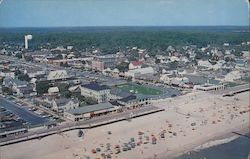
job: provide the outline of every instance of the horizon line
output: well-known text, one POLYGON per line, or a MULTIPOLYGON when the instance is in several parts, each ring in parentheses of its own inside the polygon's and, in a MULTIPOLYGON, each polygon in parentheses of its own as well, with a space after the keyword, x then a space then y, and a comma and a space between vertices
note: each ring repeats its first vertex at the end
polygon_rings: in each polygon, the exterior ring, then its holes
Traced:
POLYGON ((16 26, 18 27, 13 26, 7 27, 9 26, 0 26, 0 28, 12 29, 21 28, 83 28, 100 27, 249 27, 249 25, 106 25, 100 26, 102 25, 98 26, 100 25, 96 26, 98 25, 94 26, 16 26))

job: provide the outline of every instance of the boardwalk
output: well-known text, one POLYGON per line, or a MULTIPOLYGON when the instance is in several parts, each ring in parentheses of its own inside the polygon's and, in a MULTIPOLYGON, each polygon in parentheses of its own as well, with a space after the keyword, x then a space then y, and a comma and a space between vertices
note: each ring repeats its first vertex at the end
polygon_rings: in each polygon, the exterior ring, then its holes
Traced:
POLYGON ((35 131, 30 130, 29 132, 16 136, 12 136, 0 139, 0 146, 2 146, 16 143, 33 139, 35 139, 43 137, 50 135, 67 131, 77 129, 86 129, 104 125, 124 120, 126 120, 131 117, 133 118, 153 113, 154 113, 165 110, 154 106, 146 106, 148 107, 143 107, 139 109, 136 109, 128 111, 121 113, 116 113, 100 117, 90 119, 90 120, 83 121, 77 122, 65 122, 52 128, 48 129, 44 127, 35 131), (133 113, 132 117, 131 113, 133 113))

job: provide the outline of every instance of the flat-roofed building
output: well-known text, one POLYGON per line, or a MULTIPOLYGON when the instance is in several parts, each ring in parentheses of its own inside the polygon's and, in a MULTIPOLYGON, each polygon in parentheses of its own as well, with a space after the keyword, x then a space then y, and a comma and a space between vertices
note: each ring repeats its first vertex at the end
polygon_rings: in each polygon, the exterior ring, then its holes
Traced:
POLYGON ((108 103, 101 103, 94 105, 90 105, 82 107, 80 107, 75 109, 71 109, 64 112, 64 117, 65 117, 73 121, 76 121, 89 119, 95 116, 99 116, 103 114, 107 114, 108 113, 116 110, 116 107, 111 104, 112 103, 106 102, 108 103))
POLYGON ((98 103, 102 103, 107 102, 110 100, 110 89, 109 87, 105 85, 101 85, 97 83, 91 83, 87 84, 81 85, 81 95, 86 97, 90 97, 96 99, 98 103))

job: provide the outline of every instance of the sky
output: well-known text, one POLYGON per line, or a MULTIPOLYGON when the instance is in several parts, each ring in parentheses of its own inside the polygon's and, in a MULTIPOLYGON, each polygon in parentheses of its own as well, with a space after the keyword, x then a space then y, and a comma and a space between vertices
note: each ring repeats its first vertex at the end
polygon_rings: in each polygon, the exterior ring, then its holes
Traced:
POLYGON ((72 27, 77 26, 198 26, 208 26, 231 25, 244 26, 249 25, 249 16, 247 0, 0 0, 0 27, 64 27, 68 26, 72 27))

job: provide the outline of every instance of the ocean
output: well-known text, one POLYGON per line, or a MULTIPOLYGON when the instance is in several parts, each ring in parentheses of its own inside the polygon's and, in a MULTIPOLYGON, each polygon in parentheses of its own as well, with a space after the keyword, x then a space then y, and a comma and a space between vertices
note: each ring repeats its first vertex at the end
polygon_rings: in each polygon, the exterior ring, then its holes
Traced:
MULTIPOLYGON (((191 154, 185 154, 174 159, 250 159, 250 138, 249 138, 242 136, 238 138, 236 138, 236 139, 224 144, 218 145, 204 149, 197 151, 193 151, 189 153, 191 154)), ((250 137, 250 133, 246 135, 250 137)))

